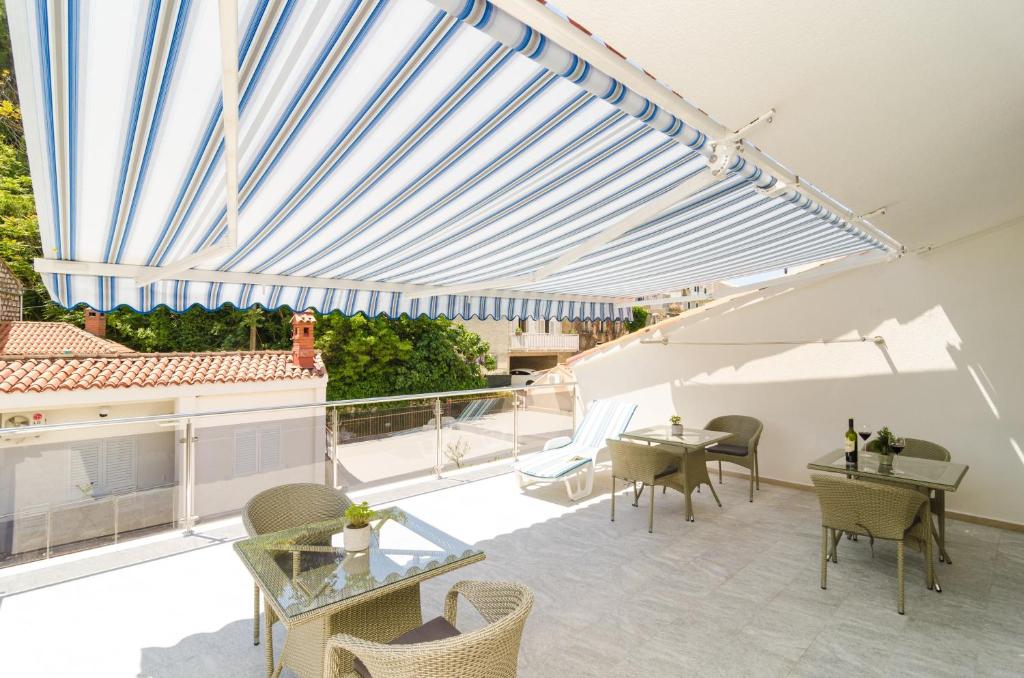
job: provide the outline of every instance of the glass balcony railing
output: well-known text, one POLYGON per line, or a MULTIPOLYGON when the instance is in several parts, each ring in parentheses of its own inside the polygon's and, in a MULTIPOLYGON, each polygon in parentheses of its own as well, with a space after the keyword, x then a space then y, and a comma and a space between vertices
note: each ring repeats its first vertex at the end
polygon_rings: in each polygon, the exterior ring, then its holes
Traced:
POLYGON ((576 410, 576 384, 549 384, 293 405, 269 408, 108 419, 0 429, 0 568, 109 544, 176 528, 190 534, 198 523, 236 514, 253 495, 272 486, 296 482, 326 483, 353 492, 373 493, 380 488, 391 500, 421 491, 433 480, 455 478, 477 467, 503 472, 518 455, 539 450, 548 439, 573 433, 576 410))

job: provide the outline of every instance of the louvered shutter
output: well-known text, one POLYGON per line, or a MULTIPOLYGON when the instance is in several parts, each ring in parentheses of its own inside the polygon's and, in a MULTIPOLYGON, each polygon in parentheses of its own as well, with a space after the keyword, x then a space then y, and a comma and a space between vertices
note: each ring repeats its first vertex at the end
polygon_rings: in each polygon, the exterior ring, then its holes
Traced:
POLYGON ((72 443, 69 449, 69 493, 71 497, 76 499, 88 496, 90 484, 95 491, 99 489, 100 474, 99 472, 101 448, 100 441, 85 441, 72 443))
POLYGON ((103 487, 106 492, 117 494, 135 491, 137 484, 137 458, 135 442, 134 438, 119 438, 106 440, 104 460, 105 464, 103 479, 103 487))
POLYGON ((279 426, 265 427, 260 431, 260 472, 277 469, 281 467, 281 431, 279 426))
POLYGON ((247 428, 243 430, 236 430, 234 438, 235 445, 234 464, 234 476, 250 475, 259 472, 259 447, 257 431, 247 428))

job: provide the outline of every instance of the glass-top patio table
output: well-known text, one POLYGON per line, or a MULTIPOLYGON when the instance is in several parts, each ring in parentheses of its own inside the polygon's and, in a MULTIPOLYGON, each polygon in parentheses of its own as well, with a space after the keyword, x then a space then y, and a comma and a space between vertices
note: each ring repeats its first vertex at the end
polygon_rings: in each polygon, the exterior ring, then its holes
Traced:
POLYGON ((702 449, 720 442, 732 437, 732 433, 690 428, 684 428, 682 435, 672 435, 670 425, 660 425, 625 432, 620 436, 625 438, 686 448, 688 451, 702 449))
MULTIPOLYGON (((659 425, 628 431, 621 434, 621 438, 639 441, 666 446, 666 450, 676 450, 679 455, 702 465, 707 461, 703 455, 705 448, 732 437, 733 433, 683 427, 683 434, 673 434, 669 425, 659 425), (701 459, 694 460, 689 456, 697 453, 701 454, 701 459)), ((694 519, 691 496, 688 492, 683 491, 685 499, 685 515, 689 521, 694 519)), ((634 497, 633 506, 637 506, 645 487, 642 482, 638 491, 634 482, 634 497)), ((716 501, 721 505, 712 485, 708 482, 716 501)))
MULTIPOLYGON (((346 553, 342 544, 343 519, 335 519, 247 539, 233 546, 263 592, 266 621, 265 646, 268 674, 277 675, 285 665, 304 678, 323 677, 325 641, 333 634, 346 633, 384 643, 422 624, 419 583, 425 580, 485 559, 483 551, 458 540, 399 508, 379 510, 378 519, 372 523, 371 545, 366 551, 346 553), (280 659, 275 669, 270 634, 271 624, 278 619, 289 629, 280 659)), ((352 656, 339 650, 332 655, 329 676, 351 672, 352 656)))
POLYGON ((882 465, 880 455, 865 451, 859 451, 856 467, 847 465, 844 450, 837 449, 811 462, 806 467, 811 470, 845 474, 858 478, 882 480, 914 487, 924 487, 935 491, 938 528, 935 533, 940 552, 940 560, 952 563, 945 548, 945 492, 956 492, 969 467, 964 464, 898 455, 892 455, 891 466, 882 465))

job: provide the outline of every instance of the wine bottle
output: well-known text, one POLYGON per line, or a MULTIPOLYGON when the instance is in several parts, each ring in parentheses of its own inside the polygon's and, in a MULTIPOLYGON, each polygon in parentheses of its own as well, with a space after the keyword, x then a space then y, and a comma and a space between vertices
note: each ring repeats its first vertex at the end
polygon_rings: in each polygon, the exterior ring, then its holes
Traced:
POLYGON ((858 459, 858 447, 857 434, 854 428, 854 420, 850 417, 848 425, 848 429, 845 434, 845 460, 848 465, 856 466, 858 459))

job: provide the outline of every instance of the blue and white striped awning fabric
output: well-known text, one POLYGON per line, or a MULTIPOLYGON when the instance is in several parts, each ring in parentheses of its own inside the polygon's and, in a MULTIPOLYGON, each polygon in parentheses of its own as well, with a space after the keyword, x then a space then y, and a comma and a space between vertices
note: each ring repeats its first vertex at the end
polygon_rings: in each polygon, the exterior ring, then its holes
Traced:
POLYGON ((53 298, 68 307, 83 303, 103 311, 123 305, 146 312, 162 304, 179 311, 196 304, 305 308, 354 314, 603 319, 628 317, 630 301, 642 295, 886 246, 798 193, 769 197, 754 189, 771 187, 776 181, 739 157, 728 177, 548 276, 531 278, 536 270, 707 168, 708 137, 485 0, 238 0, 238 226, 230 242, 227 216, 224 116, 217 3, 176 0, 75 1, 9 0, 9 14, 44 252, 38 267, 53 298), (213 248, 214 256, 190 266, 173 264, 213 248), (169 272, 152 283, 144 277, 156 267, 169 272), (491 289, 491 281, 523 278, 491 289))

